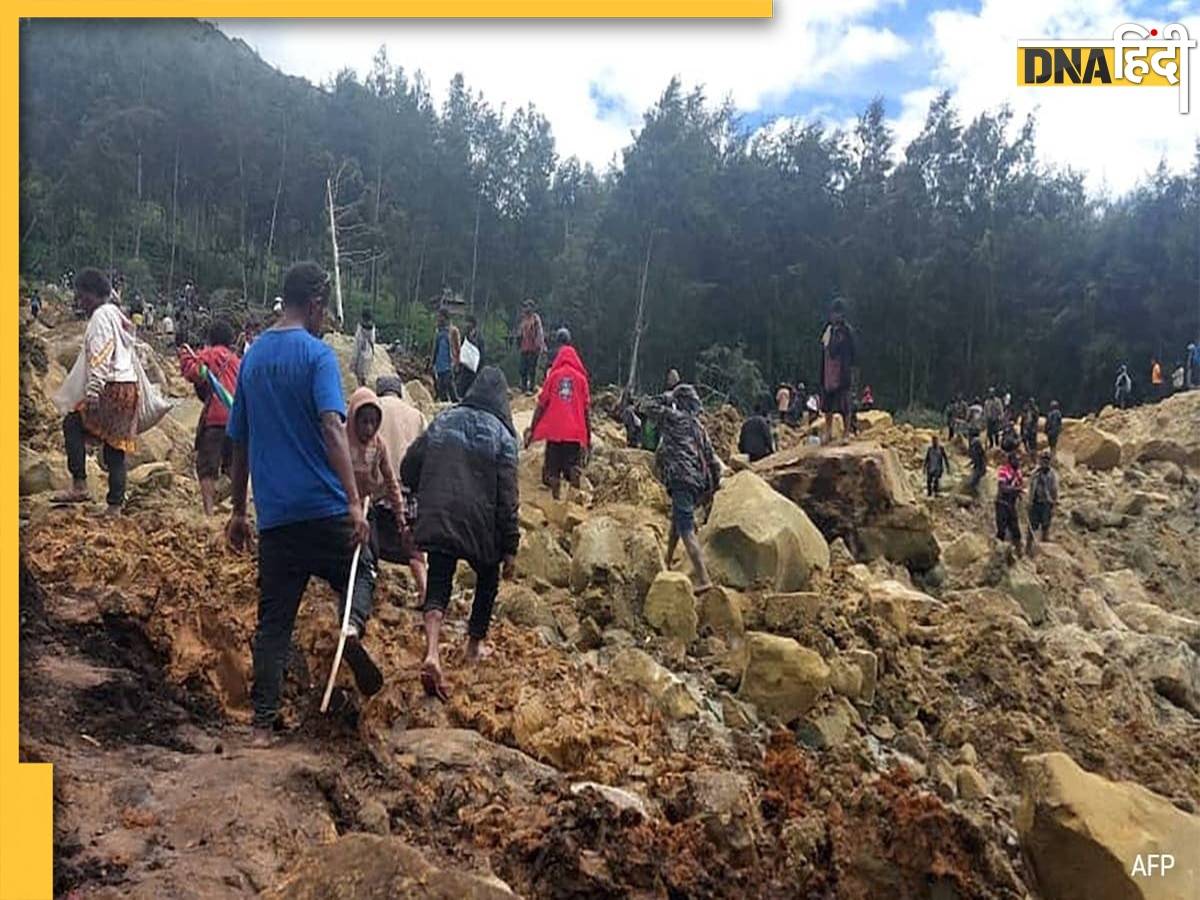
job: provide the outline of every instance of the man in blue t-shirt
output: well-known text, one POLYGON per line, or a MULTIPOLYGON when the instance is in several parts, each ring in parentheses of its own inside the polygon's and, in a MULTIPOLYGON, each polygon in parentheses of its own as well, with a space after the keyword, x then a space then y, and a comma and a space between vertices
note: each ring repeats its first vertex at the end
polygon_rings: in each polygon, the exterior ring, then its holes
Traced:
POLYGON ((362 545, 350 610, 351 632, 343 652, 361 692, 369 696, 382 688, 382 675, 360 642, 372 604, 375 579, 374 560, 368 544, 369 530, 357 489, 344 428, 345 407, 336 355, 319 339, 329 295, 330 276, 313 262, 293 264, 284 278, 282 318, 259 336, 244 357, 227 429, 234 446, 231 472, 233 509, 226 532, 233 549, 243 551, 252 541, 246 513, 248 479, 252 479, 257 520, 260 598, 253 652, 254 745, 269 746, 278 713, 280 689, 298 607, 311 575, 324 579, 344 599, 355 546, 362 545))
POLYGON ((430 366, 435 378, 435 398, 439 401, 457 402, 459 398, 454 381, 454 371, 459 365, 460 344, 461 340, 459 330, 450 321, 449 309, 442 307, 437 312, 436 329, 431 350, 430 366))

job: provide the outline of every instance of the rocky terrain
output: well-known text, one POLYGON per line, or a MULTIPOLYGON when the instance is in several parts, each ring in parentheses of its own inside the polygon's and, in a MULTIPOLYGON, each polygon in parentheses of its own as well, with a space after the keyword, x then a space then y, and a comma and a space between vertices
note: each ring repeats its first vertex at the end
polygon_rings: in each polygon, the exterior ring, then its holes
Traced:
MULTIPOLYGON (((540 485, 540 449, 521 455, 522 542, 516 582, 503 584, 493 635, 497 653, 478 669, 464 667, 461 654, 471 578, 464 568, 452 610, 448 704, 423 697, 417 677, 422 643, 415 597, 402 568, 384 567, 367 642, 388 679, 384 692, 362 704, 345 677, 330 715, 316 709, 336 639, 332 593, 314 582, 299 618, 285 693, 286 737, 272 750, 246 749, 251 640, 257 599, 254 561, 225 549, 218 518, 204 520, 192 474, 192 432, 200 409, 170 358, 147 346, 151 372, 180 403, 131 460, 129 514, 113 522, 48 503, 66 477, 57 417, 49 400, 77 352, 82 326, 55 308, 22 331, 21 747, 25 759, 55 762, 56 892, 67 897, 459 898, 464 897, 1194 898, 1200 896, 1200 483, 1200 392, 1070 422, 1058 452, 1062 499, 1051 540, 1031 559, 1016 559, 991 538, 990 477, 976 502, 961 492, 966 448, 953 446, 945 495, 927 501, 918 467, 930 433, 865 413, 863 432, 846 446, 811 448, 801 432, 784 428, 781 452, 752 466, 732 455, 738 416, 730 409, 709 414, 716 444, 731 470, 701 532, 719 586, 696 596, 682 563, 665 568, 666 496, 653 477, 651 454, 625 448, 616 423, 601 424, 583 492, 556 503, 540 485), (1132 874, 1138 853, 1174 853, 1175 869, 1154 878, 1132 874)), ((513 399, 518 428, 532 415, 528 399, 513 399)), ((428 393, 414 384, 411 396, 432 415, 428 393)))

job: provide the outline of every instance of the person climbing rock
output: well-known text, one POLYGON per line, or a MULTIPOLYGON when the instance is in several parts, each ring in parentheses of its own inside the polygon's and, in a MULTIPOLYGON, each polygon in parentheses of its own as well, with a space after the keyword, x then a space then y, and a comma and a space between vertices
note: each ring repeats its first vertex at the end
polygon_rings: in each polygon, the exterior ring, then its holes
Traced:
POLYGON ((406 504, 402 494, 397 466, 383 431, 384 411, 380 398, 367 387, 356 389, 350 398, 346 426, 347 441, 359 496, 373 498, 369 521, 371 528, 371 547, 374 558, 409 566, 417 588, 418 597, 423 601, 426 584, 425 558, 417 547, 411 531, 407 526, 406 504))
POLYGON ((1063 428, 1063 417, 1058 400, 1052 400, 1045 419, 1044 427, 1049 448, 1052 455, 1056 453, 1057 444, 1063 428))
POLYGON ((320 338, 329 295, 330 277, 316 262, 294 263, 284 277, 282 317, 260 336, 241 364, 238 387, 227 429, 234 445, 232 463, 232 511, 226 531, 229 544, 240 553, 253 542, 246 513, 248 481, 252 479, 257 520, 260 601, 253 650, 254 746, 269 746, 278 712, 281 683, 300 600, 312 575, 327 581, 344 603, 355 546, 363 545, 351 599, 350 630, 343 654, 363 695, 378 693, 384 678, 361 642, 371 609, 375 582, 374 558, 369 545, 370 530, 359 494, 344 426, 345 410, 337 356, 320 338))
POLYGON ((62 394, 63 405, 72 410, 65 415, 62 425, 72 489, 53 498, 57 503, 78 503, 90 501, 86 478, 86 447, 89 440, 102 443, 102 459, 108 475, 107 514, 120 514, 124 502, 126 483, 126 454, 136 448, 138 389, 133 325, 110 299, 113 293, 110 283, 103 273, 93 267, 79 271, 74 283, 76 300, 88 317, 80 356, 75 365, 82 367, 80 379, 68 377, 63 389, 71 395, 62 394))
POLYGON ((408 450, 401 468, 402 481, 417 492, 419 512, 415 529, 416 544, 428 554, 428 584, 423 607, 426 651, 420 675, 425 692, 445 700, 448 696, 439 647, 442 622, 450 601, 454 574, 459 560, 465 560, 476 573, 475 594, 469 621, 466 657, 473 664, 492 652, 485 642, 501 577, 513 578, 520 535, 518 524, 517 437, 510 413, 507 383, 500 369, 488 365, 480 371, 469 393, 458 405, 439 414, 408 450))
POLYGON ((738 451, 747 455, 751 463, 755 462, 769 455, 775 451, 775 441, 767 415, 768 409, 766 402, 760 402, 756 409, 755 414, 745 420, 740 431, 738 445, 738 451))
POLYGON ((644 414, 658 424, 661 442, 656 458, 656 467, 671 499, 671 517, 666 558, 667 568, 671 567, 678 542, 682 541, 693 565, 697 591, 706 589, 711 585, 696 532, 694 510, 697 505, 704 506, 719 487, 721 474, 720 465, 706 430, 699 420, 702 405, 694 387, 687 383, 678 385, 672 392, 673 405, 668 405, 659 400, 646 401, 644 414))
POLYGON ((931 443, 926 452, 924 459, 924 470, 926 477, 927 496, 934 497, 939 496, 940 481, 944 473, 949 467, 949 461, 944 448, 939 442, 939 437, 935 433, 931 438, 931 443))
POLYGON ((1019 499, 1024 490, 1023 478, 1020 468, 1020 458, 1018 453, 1014 451, 1008 453, 1006 462, 998 469, 997 494, 995 505, 997 539, 1002 542, 1011 539, 1017 554, 1020 555, 1022 548, 1018 509, 1019 499))
POLYGON ((230 410, 211 383, 210 376, 218 381, 229 398, 235 397, 240 363, 240 359, 232 349, 234 338, 232 327, 224 320, 216 320, 208 327, 207 346, 196 352, 185 346, 179 348, 179 362, 182 376, 192 383, 204 404, 195 436, 196 471, 205 515, 211 517, 215 508, 216 483, 219 476, 230 472, 233 445, 226 433, 230 410))
POLYGON ((374 359, 374 353, 376 338, 376 331, 371 310, 363 308, 360 319, 355 331, 353 348, 352 369, 360 388, 367 384, 370 372, 374 359))
POLYGON ((1040 530, 1042 542, 1048 541, 1051 522, 1058 499, 1058 482, 1057 475, 1052 468, 1050 451, 1046 450, 1040 454, 1038 466, 1032 477, 1030 489, 1029 530, 1027 538, 1027 550, 1032 556, 1035 547, 1034 538, 1035 532, 1040 530))
POLYGON ((537 441, 546 440, 543 481, 550 486, 554 500, 560 499, 561 483, 564 477, 577 491, 580 487, 581 469, 591 442, 590 393, 588 373, 571 342, 569 330, 562 328, 555 334, 555 345, 559 348, 545 377, 525 442, 526 447, 537 441))
POLYGON ((850 434, 852 369, 856 359, 856 339, 853 331, 845 319, 846 306, 844 300, 838 296, 831 304, 829 319, 821 334, 821 366, 819 374, 819 383, 822 394, 821 405, 825 420, 822 442, 829 443, 832 439, 832 429, 833 415, 838 412, 842 418, 844 441, 850 434))
POLYGON ((540 316, 537 312, 534 300, 530 298, 524 301, 518 326, 520 358, 520 378, 521 390, 527 395, 531 395, 534 389, 539 358, 546 348, 543 324, 540 316))

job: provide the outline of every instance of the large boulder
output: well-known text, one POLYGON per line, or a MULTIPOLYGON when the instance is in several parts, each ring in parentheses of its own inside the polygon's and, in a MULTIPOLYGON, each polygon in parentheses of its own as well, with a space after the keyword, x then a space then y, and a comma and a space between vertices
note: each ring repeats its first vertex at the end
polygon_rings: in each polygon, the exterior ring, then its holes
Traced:
POLYGON ((778 717, 786 724, 798 719, 811 709, 831 681, 831 669, 819 654, 790 638, 759 632, 747 632, 745 646, 745 664, 737 697, 755 705, 760 714, 778 717))
POLYGON ((1079 465, 1084 465, 1096 470, 1108 470, 1121 465, 1122 445, 1117 437, 1083 420, 1065 418, 1063 430, 1058 445, 1060 449, 1070 454, 1079 465))
POLYGON ((1173 462, 1182 467, 1200 468, 1200 447, 1194 446, 1186 446, 1178 441, 1158 438, 1149 440, 1139 445, 1136 451, 1135 458, 1138 462, 1159 461, 1168 461, 1173 462))
POLYGON ((1023 801, 1016 822, 1021 843, 1031 863, 1042 896, 1050 900, 1193 900, 1200 895, 1200 818, 1181 811, 1164 798, 1133 782, 1114 782, 1082 770, 1068 755, 1056 752, 1025 757, 1022 764, 1024 779, 1023 801), (1161 865, 1165 855, 1173 858, 1173 868, 1146 870, 1150 859, 1161 865))
POLYGON ((422 852, 396 838, 360 833, 349 833, 332 842, 310 848, 288 875, 261 895, 269 900, 310 900, 386 898, 397 900, 509 900, 517 896, 501 881, 494 876, 438 867, 431 863, 422 852))
POLYGON ((991 548, 987 539, 981 534, 971 531, 965 531, 954 540, 942 548, 941 555, 942 562, 950 569, 959 570, 965 569, 987 556, 991 548))
POLYGON ((916 621, 925 620, 945 606, 942 602, 922 592, 909 587, 895 580, 888 579, 870 584, 866 592, 871 612, 889 623, 901 634, 906 633, 910 624, 916 621))
POLYGON ((1127 628, 1138 633, 1164 635, 1185 642, 1193 651, 1200 652, 1200 621, 1191 618, 1166 611, 1152 603, 1144 602, 1127 602, 1116 607, 1115 614, 1127 628))
POLYGON ((578 595, 584 595, 584 601, 596 600, 602 608, 584 610, 603 625, 614 624, 627 629, 632 627, 640 613, 645 596, 655 578, 665 567, 656 537, 646 526, 631 527, 607 516, 597 516, 585 520, 574 529, 572 536, 573 547, 569 572, 570 587, 578 595))
POLYGON ((1099 632, 1095 637, 1102 645, 1106 659, 1117 664, 1151 686, 1159 694, 1175 705, 1200 717, 1200 657, 1185 643, 1175 638, 1163 635, 1141 634, 1131 631, 1099 632))
MULTIPOLYGON (((433 396, 423 381, 416 378, 404 383, 404 398, 419 410, 428 420, 437 412, 433 396)), ((372 390, 375 384, 371 384, 372 390)))
POLYGON ((859 411, 856 416, 857 427, 860 432, 872 430, 882 430, 892 426, 893 420, 891 413, 884 410, 875 410, 859 411))
POLYGON ((516 559, 517 570, 520 575, 535 579, 540 579, 554 586, 564 587, 569 583, 571 562, 571 558, 559 544, 553 532, 544 527, 529 530, 523 534, 516 559))
POLYGON ((22 446, 19 457, 19 496, 26 496, 66 488, 70 483, 70 478, 66 471, 65 462, 60 459, 56 461, 57 465, 51 462, 50 458, 36 451, 22 446))
MULTIPOLYGON (((324 342, 333 348, 338 360, 344 395, 349 396, 359 385, 352 369, 354 341, 353 333, 345 334, 337 332, 327 332, 324 337, 324 342)), ((366 386, 374 390, 378 376, 396 376, 397 372, 383 343, 375 343, 373 359, 368 369, 366 386)))
POLYGON ((802 507, 828 541, 841 537, 860 559, 883 557, 922 572, 938 564, 940 551, 928 512, 918 502, 894 449, 867 443, 854 443, 846 446, 798 447, 763 459, 753 467, 773 488, 802 507))
POLYGON ((624 648, 617 652, 608 663, 608 673, 614 681, 633 686, 644 692, 657 708, 670 720, 677 720, 697 717, 700 712, 700 706, 681 678, 659 664, 645 652, 634 648, 624 648))
POLYGON ((1039 625, 1046 621, 1048 614, 1048 604, 1045 587, 1033 568, 1023 563, 1008 569, 1002 581, 1002 588, 1017 600, 1031 624, 1039 625))
POLYGON ((691 580, 683 572, 663 571, 656 576, 645 597, 643 613, 646 620, 653 628, 665 637, 681 641, 686 644, 696 639, 698 626, 698 614, 691 580))
POLYGON ((828 544, 802 509, 775 491, 758 475, 751 471, 741 471, 729 478, 715 496, 709 518, 701 534, 710 573, 716 581, 737 588, 765 586, 777 591, 794 591, 808 587, 814 569, 828 570, 830 563, 828 544))

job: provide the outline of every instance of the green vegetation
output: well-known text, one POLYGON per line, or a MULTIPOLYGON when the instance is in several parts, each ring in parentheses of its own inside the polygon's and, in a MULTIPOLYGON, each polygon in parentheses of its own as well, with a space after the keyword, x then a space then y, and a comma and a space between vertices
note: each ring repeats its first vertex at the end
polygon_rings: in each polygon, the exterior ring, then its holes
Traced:
POLYGON ((879 101, 869 106, 850 135, 811 122, 749 134, 731 108, 671 82, 614 168, 602 173, 556 154, 550 123, 530 106, 502 113, 456 78, 440 108, 422 77, 395 66, 381 53, 365 81, 345 72, 323 89, 283 75, 209 25, 186 21, 25 21, 21 25, 21 249, 23 273, 56 279, 68 267, 115 264, 145 294, 173 292, 188 277, 205 293, 228 288, 254 306, 268 304, 289 261, 308 257, 331 263, 325 183, 333 186, 348 320, 364 305, 374 308, 384 338, 419 347, 430 333, 428 309, 446 286, 483 314, 495 359, 523 297, 539 297, 548 329, 568 324, 597 380, 626 381, 639 308, 645 311, 638 353, 640 381, 655 385, 671 364, 693 378, 700 353, 713 345, 741 346, 766 379, 816 382, 819 328, 830 297, 847 296, 858 335, 862 375, 882 407, 941 406, 953 392, 1009 383, 1017 395, 1057 396, 1071 410, 1105 401, 1119 360, 1144 382, 1154 353, 1169 370, 1200 327, 1200 161, 1184 176, 1160 168, 1124 198, 1089 197, 1077 172, 1048 170, 1036 161, 1034 122, 1014 122, 1004 109, 963 122, 945 96, 932 103, 923 131, 897 155, 879 101))

